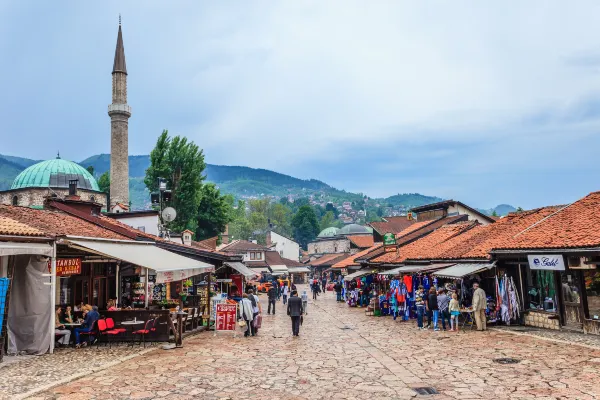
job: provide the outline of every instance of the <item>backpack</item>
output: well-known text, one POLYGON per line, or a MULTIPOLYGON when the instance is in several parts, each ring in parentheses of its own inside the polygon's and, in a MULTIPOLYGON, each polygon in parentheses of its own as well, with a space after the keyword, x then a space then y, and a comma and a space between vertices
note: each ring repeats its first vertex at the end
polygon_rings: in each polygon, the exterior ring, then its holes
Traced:
POLYGON ((248 296, 252 304, 253 308, 256 308, 257 306, 257 304, 256 299, 254 295, 250 295, 248 296))

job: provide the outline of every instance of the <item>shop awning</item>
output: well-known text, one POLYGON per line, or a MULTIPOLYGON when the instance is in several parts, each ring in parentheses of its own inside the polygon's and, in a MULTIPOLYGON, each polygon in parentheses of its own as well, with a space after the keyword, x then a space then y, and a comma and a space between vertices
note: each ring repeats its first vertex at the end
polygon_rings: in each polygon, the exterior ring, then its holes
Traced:
POLYGON ((269 271, 268 267, 251 267, 250 269, 256 273, 258 275, 259 275, 264 272, 268 273, 269 271))
POLYGON ((302 266, 300 267, 288 267, 288 272, 291 273, 310 273, 310 269, 307 267, 302 266))
POLYGON ((288 267, 285 265, 270 265, 269 268, 270 269, 272 273, 288 273, 288 267))
POLYGON ((430 272, 438 270, 452 266, 455 263, 444 263, 440 264, 418 265, 411 265, 398 267, 391 270, 378 272, 378 275, 396 275, 410 273, 426 272, 430 272))
POLYGON ((52 246, 47 243, 30 243, 8 242, 0 242, 0 256, 25 255, 23 254, 39 255, 51 257, 52 255, 52 246))
POLYGON ((214 270, 214 266, 205 262, 182 256, 157 247, 151 242, 118 241, 100 240, 78 240, 68 239, 70 246, 75 247, 98 254, 124 261, 156 271, 156 283, 162 283, 186 279, 192 276, 197 275, 214 270))
POLYGON ((456 279, 483 271, 491 268, 495 266, 495 264, 483 263, 476 264, 457 264, 447 268, 434 272, 433 275, 446 278, 456 279))
POLYGON ((373 274, 374 273, 373 270, 369 269, 365 270, 360 270, 351 274, 345 276, 344 279, 345 280, 349 280, 361 277, 367 275, 373 274))
POLYGON ((250 269, 240 262, 225 262, 224 264, 228 266, 242 274, 246 279, 251 279, 256 276, 261 274, 250 269))

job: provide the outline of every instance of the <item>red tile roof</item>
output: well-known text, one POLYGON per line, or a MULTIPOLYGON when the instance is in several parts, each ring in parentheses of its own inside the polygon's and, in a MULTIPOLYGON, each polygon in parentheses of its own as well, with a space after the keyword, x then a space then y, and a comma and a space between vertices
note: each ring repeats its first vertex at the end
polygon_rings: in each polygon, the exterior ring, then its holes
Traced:
POLYGON ((380 247, 382 243, 376 243, 371 247, 343 259, 333 264, 331 268, 346 268, 350 266, 355 266, 361 264, 359 262, 355 262, 356 259, 367 254, 376 248, 380 247))
POLYGON ((26 224, 20 222, 11 218, 5 217, 0 216, 0 235, 28 236, 35 237, 43 237, 44 233, 37 229, 26 224))
POLYGON ((562 248, 583 248, 600 246, 600 192, 593 192, 585 197, 556 211, 542 220, 516 234, 512 237, 494 244, 494 249, 539 249, 562 248))
POLYGON ((399 216, 395 217, 385 217, 383 221, 368 223, 375 231, 381 235, 383 235, 386 233, 392 233, 396 234, 400 232, 415 223, 416 221, 412 220, 408 220, 407 216, 399 216))
POLYGON ((281 257, 281 255, 276 251, 266 251, 265 254, 266 263, 271 266, 272 265, 284 265, 288 267, 296 267, 303 266, 305 265, 297 261, 281 257))
POLYGON ((262 251, 266 251, 270 250, 268 247, 258 244, 245 240, 237 240, 222 248, 221 249, 222 252, 240 254, 249 251, 253 250, 262 251))
POLYGON ((314 267, 323 266, 330 266, 347 257, 348 257, 349 253, 333 253, 331 254, 326 254, 317 259, 310 262, 308 264, 314 267))
POLYGON ((44 233, 44 235, 53 237, 60 236, 76 236, 111 239, 130 239, 130 237, 112 231, 95 224, 60 211, 41 210, 23 207, 0 205, 0 216, 7 217, 34 228, 44 233))
POLYGON ((374 239, 372 235, 354 235, 352 236, 347 236, 348 239, 357 247, 361 249, 372 247, 374 243, 374 239))
POLYGON ((203 249, 208 249, 212 251, 216 251, 217 246, 218 236, 215 236, 215 237, 207 239, 200 241, 192 241, 192 245, 193 247, 197 247, 203 249))

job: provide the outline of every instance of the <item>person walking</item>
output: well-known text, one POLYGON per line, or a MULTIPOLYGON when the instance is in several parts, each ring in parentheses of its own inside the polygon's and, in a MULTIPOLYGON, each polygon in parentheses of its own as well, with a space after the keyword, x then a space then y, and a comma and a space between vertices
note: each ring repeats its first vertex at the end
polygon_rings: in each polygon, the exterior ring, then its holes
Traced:
POLYGON ((273 315, 275 315, 275 306, 277 299, 277 290, 276 286, 272 285, 269 289, 267 293, 268 297, 268 314, 271 314, 271 306, 273 311, 273 315))
POLYGON ((342 298, 342 286, 340 282, 336 282, 334 289, 336 293, 336 301, 339 302, 343 301, 342 298))
POLYGON ((304 290, 301 297, 303 310, 303 313, 307 315, 307 311, 308 297, 306 290, 304 290))
POLYGON ((325 273, 322 277, 322 290, 325 295, 327 289, 327 287, 326 289, 327 283, 327 276, 325 273))
POLYGON ((433 327, 434 331, 439 331, 438 324, 439 310, 437 300, 436 290, 435 287, 431 287, 429 291, 428 297, 426 305, 427 305, 428 324, 427 328, 429 329, 433 321, 433 327))
POLYGON ((293 336, 299 336, 299 332, 302 313, 302 300, 298 296, 297 291, 293 291, 290 298, 288 302, 287 313, 291 317, 292 325, 292 330, 293 336))
POLYGON ((446 328, 446 321, 448 321, 448 325, 450 328, 450 319, 449 306, 450 298, 446 294, 445 288, 440 288, 437 298, 439 313, 442 323, 442 328, 445 332, 446 328))
POLYGON ((251 335, 255 337, 255 331, 252 323, 254 316, 253 308, 251 300, 249 298, 248 294, 244 293, 242 299, 239 303, 239 315, 240 319, 243 319, 246 323, 246 331, 243 336, 247 337, 251 335))
POLYGON ((425 311, 426 305, 425 298, 425 294, 423 286, 421 284, 415 294, 415 303, 417 314, 417 319, 418 329, 423 330, 424 328, 423 322, 425 311))
POLYGON ((313 293, 313 300, 316 300, 319 292, 320 291, 319 284, 318 280, 316 278, 313 283, 312 289, 313 293))
POLYGON ((248 293, 250 299, 253 307, 253 320, 254 334, 257 334, 260 327, 262 316, 261 317, 262 311, 262 307, 259 300, 258 296, 255 294, 254 290, 250 289, 248 293))
POLYGON ((450 318, 451 318, 450 323, 451 328, 450 331, 458 331, 458 317, 460 314, 460 306, 458 300, 457 294, 456 293, 452 293, 452 299, 449 304, 450 318))
POLYGON ((289 287, 287 284, 287 282, 285 282, 283 288, 282 294, 283 298, 283 305, 286 305, 287 303, 288 296, 289 292, 289 287))
POLYGON ((475 282, 473 285, 473 289, 474 289, 472 305, 473 307, 475 320, 478 331, 483 331, 487 330, 486 325, 486 318, 485 311, 487 307, 487 300, 486 295, 484 290, 479 287, 479 283, 475 282))

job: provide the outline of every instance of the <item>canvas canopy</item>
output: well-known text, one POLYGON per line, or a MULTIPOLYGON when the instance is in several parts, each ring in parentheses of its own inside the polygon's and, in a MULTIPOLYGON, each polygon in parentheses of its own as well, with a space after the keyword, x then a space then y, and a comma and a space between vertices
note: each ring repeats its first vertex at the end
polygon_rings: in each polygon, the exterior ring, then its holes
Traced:
POLYGON ((480 263, 482 264, 457 264, 447 268, 438 271, 433 273, 433 275, 441 277, 458 279, 470 275, 492 268, 495 264, 480 263))
POLYGON ((240 262, 225 262, 224 264, 239 272, 241 274, 247 279, 251 279, 256 276, 261 274, 250 269, 240 262))
POLYGON ((33 255, 40 255, 50 257, 52 256, 52 246, 47 243, 29 243, 7 242, 0 242, 0 256, 9 256, 26 254, 33 255))

